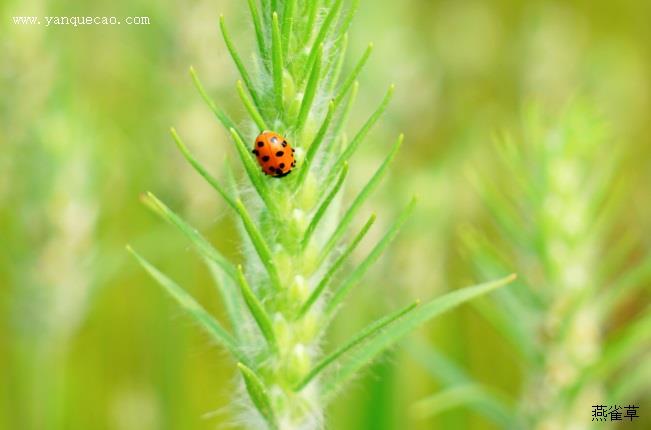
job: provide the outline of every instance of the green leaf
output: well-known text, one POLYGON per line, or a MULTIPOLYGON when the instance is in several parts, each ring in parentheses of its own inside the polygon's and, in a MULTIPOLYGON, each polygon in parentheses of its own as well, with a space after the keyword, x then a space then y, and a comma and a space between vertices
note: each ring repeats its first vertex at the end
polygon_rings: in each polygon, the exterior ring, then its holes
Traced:
POLYGON ((235 202, 217 180, 194 158, 180 138, 174 128, 170 128, 170 132, 178 148, 186 159, 193 167, 222 197, 228 205, 235 209, 235 202))
POLYGON ((643 261, 624 273, 621 278, 610 284, 598 300, 601 313, 607 317, 617 310, 618 305, 621 305, 624 299, 633 295, 636 289, 648 286, 648 281, 651 276, 651 256, 647 256, 643 261))
POLYGON ((170 209, 152 193, 148 192, 142 198, 143 203, 163 219, 171 224, 176 226, 194 245, 203 257, 215 263, 233 280, 237 280, 237 273, 234 266, 219 252, 195 229, 189 225, 180 217, 170 209))
POLYGON ((368 340, 399 319, 415 309, 419 305, 418 301, 394 313, 379 319, 368 326, 359 333, 352 339, 342 346, 322 359, 295 388, 295 391, 299 391, 304 388, 307 384, 328 367, 332 365, 343 355, 368 340))
POLYGON ((277 351, 277 346, 276 339, 274 334, 273 325, 269 316, 260 302, 250 287, 243 272, 242 266, 238 266, 238 278, 242 296, 250 312, 254 318, 263 335, 272 349, 277 351))
POLYGON ((386 109, 394 93, 395 86, 391 85, 379 107, 369 118, 357 134, 339 157, 335 165, 336 166, 350 159, 360 144, 371 129, 377 122, 386 109))
POLYGON ((127 250, 132 254, 141 265, 165 290, 191 317, 219 343, 227 349, 237 359, 244 362, 248 360, 242 355, 235 341, 232 337, 196 300, 177 284, 162 273, 129 246, 127 246, 127 250))
POLYGON ((309 243, 313 234, 321 219, 322 219, 330 205, 342 187, 348 172, 348 165, 346 162, 336 183, 316 211, 305 233, 301 243, 301 248, 304 250, 309 243))
POLYGON ((335 104, 338 106, 346 95, 357 79, 361 71, 365 65, 372 52, 373 48, 373 44, 369 43, 368 47, 359 61, 349 76, 343 84, 342 84, 340 89, 335 98, 335 104))
POLYGON ((338 15, 342 5, 342 0, 335 0, 335 4, 331 6, 327 15, 322 24, 315 40, 313 44, 304 70, 303 71, 301 80, 303 83, 312 69, 313 69, 320 46, 324 44, 327 35, 335 19, 338 15))
POLYGON ((356 285, 363 277, 369 268, 373 265, 396 236, 403 225, 411 214, 416 204, 416 199, 414 198, 401 213, 397 219, 367 256, 356 268, 342 283, 342 284, 336 291, 326 306, 325 311, 326 315, 332 315, 348 293, 352 287, 356 285))
POLYGON ((324 120, 313 141, 309 147, 300 168, 296 182, 296 188, 300 187, 303 183, 310 169, 310 167, 327 132, 335 110, 334 102, 329 102, 328 111, 324 120))
POLYGON ((279 108, 281 115, 284 109, 283 94, 283 70, 284 66, 283 59, 281 35, 279 25, 277 13, 274 10, 272 17, 272 65, 274 89, 276 107, 278 110, 279 108))
POLYGON ((268 53, 266 47, 263 29, 259 11, 258 10, 256 0, 247 0, 251 15, 256 35, 256 38, 260 54, 263 59, 268 59, 268 53))
POLYGON ((283 15, 282 35, 282 39, 283 49, 285 53, 289 53, 289 50, 294 20, 294 12, 296 0, 285 0, 283 15))
POLYGON ((236 281, 229 276, 225 276, 225 271, 213 261, 205 257, 203 259, 210 272, 216 287, 224 304, 228 318, 236 340, 240 344, 245 344, 252 340, 243 323, 245 316, 243 308, 243 304, 236 284, 236 281))
POLYGON ((387 172, 389 166, 397 154, 401 146, 404 139, 402 134, 398 139, 380 167, 358 195, 344 215, 341 219, 337 227, 322 250, 319 262, 319 266, 327 257, 345 232, 354 217, 361 206, 366 200, 377 186, 387 172))
POLYGON ((482 412, 498 424, 503 428, 510 428, 512 425, 512 418, 515 412, 511 410, 505 405, 496 399, 479 384, 470 383, 454 386, 420 400, 412 405, 411 411, 416 419, 424 419, 432 417, 454 408, 466 406, 475 409, 482 408, 482 412))
POLYGON ((298 318, 302 317, 308 312, 312 305, 316 302, 331 280, 335 275, 343 264, 356 248, 357 246, 365 236, 376 220, 376 215, 372 214, 360 231, 343 252, 330 267, 320 282, 310 295, 308 299, 302 307, 298 315, 298 318))
POLYGON ((223 126, 227 129, 236 128, 235 123, 220 109, 216 105, 208 95, 205 90, 201 82, 198 77, 194 68, 190 67, 189 71, 194 84, 199 93, 205 102, 223 126))
MULTIPOLYGON (((470 377, 455 363, 442 354, 434 347, 421 342, 416 341, 408 343, 407 348, 412 356, 427 370, 430 375, 442 384, 446 388, 445 392, 462 387, 475 387, 479 394, 468 406, 490 419, 504 429, 510 429, 523 428, 515 425, 514 420, 515 413, 512 399, 505 398, 501 393, 496 393, 479 384, 474 383, 470 377)), ((435 400, 427 403, 436 404, 435 400)), ((427 413, 427 407, 422 411, 427 413)), ((417 415, 419 411, 414 411, 417 415)))
POLYGON ((502 279, 454 291, 436 299, 420 307, 393 325, 365 344, 364 348, 357 349, 342 366, 332 376, 328 378, 323 389, 324 398, 329 399, 349 381, 356 373, 374 360, 380 353, 394 345, 410 332, 426 322, 466 302, 496 289, 507 284, 515 279, 515 275, 511 275, 502 279))
POLYGON ((253 120, 261 131, 269 129, 266 124, 260 113, 247 95, 245 91, 243 86, 242 81, 237 81, 237 90, 241 100, 243 103, 247 111, 253 120))
POLYGON ((359 89, 359 84, 356 80, 354 83, 347 102, 338 118, 334 127, 334 131, 332 137, 333 147, 337 147, 336 143, 338 142, 342 135, 351 113, 353 107, 355 103, 359 89))
POLYGON ((264 384, 260 377, 251 369, 242 363, 238 363, 238 367, 243 377, 246 387, 250 397, 257 409, 272 429, 278 429, 278 425, 275 416, 271 401, 264 384))
POLYGON ((327 86, 328 90, 328 94, 333 94, 337 85, 339 81, 345 60, 348 47, 348 34, 344 34, 338 43, 338 46, 336 50, 337 54, 336 60, 332 66, 332 70, 328 77, 328 84, 327 86))
POLYGON ((260 259, 267 271, 271 281, 272 286, 276 291, 280 291, 282 288, 282 284, 270 250, 264 238, 256 226, 242 201, 238 199, 236 202, 236 209, 242 220, 243 224, 260 259))
POLYGON ((225 20, 223 15, 220 15, 220 27, 224 41, 231 56, 252 98, 258 109, 263 108, 252 81, 239 55, 236 50, 225 25, 225 20))
POLYGON ((256 162, 251 155, 240 134, 235 129, 231 129, 230 132, 236 147, 239 156, 244 166, 246 172, 257 193, 264 203, 267 208, 273 216, 278 217, 278 209, 275 203, 271 198, 269 188, 264 180, 261 170, 256 162))
POLYGON ((313 66, 304 94, 297 122, 297 129, 302 130, 306 121, 314 100, 321 76, 321 67, 323 48, 322 44, 318 49, 316 59, 313 66))

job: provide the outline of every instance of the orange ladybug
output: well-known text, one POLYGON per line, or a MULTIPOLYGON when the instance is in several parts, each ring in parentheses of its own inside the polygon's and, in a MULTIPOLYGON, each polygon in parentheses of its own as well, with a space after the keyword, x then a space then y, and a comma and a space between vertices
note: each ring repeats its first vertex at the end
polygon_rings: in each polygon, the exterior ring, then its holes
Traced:
POLYGON ((287 143, 286 139, 277 133, 270 131, 263 131, 256 139, 252 152, 256 157, 259 164, 265 174, 278 178, 283 177, 291 173, 293 167, 295 166, 294 149, 287 143))

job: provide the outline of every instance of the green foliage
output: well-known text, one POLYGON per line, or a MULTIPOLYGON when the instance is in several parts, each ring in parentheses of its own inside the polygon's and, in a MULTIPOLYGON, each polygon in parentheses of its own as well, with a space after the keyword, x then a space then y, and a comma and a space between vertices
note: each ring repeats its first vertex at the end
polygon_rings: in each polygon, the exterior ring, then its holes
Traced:
MULTIPOLYGON (((218 192, 239 219, 244 240, 243 264, 237 268, 198 233, 150 193, 143 199, 151 209, 181 230, 198 250, 216 276, 235 336, 230 334, 195 301, 176 284, 136 253, 137 260, 192 317, 230 351, 238 363, 253 408, 270 428, 321 428, 327 400, 358 372, 413 329, 444 312, 509 282, 511 278, 453 292, 419 307, 414 303, 374 322, 331 353, 322 354, 319 344, 326 329, 351 288, 359 283, 395 237, 415 207, 413 199, 361 263, 348 276, 338 279, 340 270, 376 220, 374 214, 350 243, 343 240, 360 209, 386 175, 404 140, 401 134, 375 173, 342 215, 337 211, 352 157, 385 111, 393 94, 394 86, 349 143, 343 133, 358 90, 357 78, 372 51, 370 45, 348 77, 340 78, 347 41, 346 33, 359 2, 300 0, 249 2, 258 51, 257 60, 261 66, 251 74, 239 55, 222 15, 220 25, 224 41, 242 78, 235 87, 253 125, 262 130, 268 127, 286 137, 296 150, 297 166, 292 174, 281 179, 264 176, 244 142, 253 142, 255 136, 242 133, 230 118, 209 98, 194 69, 189 70, 194 84, 221 124, 229 131, 243 169, 256 194, 244 193, 245 184, 233 192, 223 185, 191 153, 173 128, 171 132, 176 145, 193 168, 218 192), (330 369, 339 369, 332 375, 322 378, 330 369), (247 329, 254 324, 258 330, 247 329)), ((255 423, 247 421, 251 428, 257 428, 255 423)))
MULTIPOLYGON (((614 176, 618 171, 622 150, 612 145, 608 130, 587 104, 575 100, 561 114, 548 118, 535 108, 527 112, 521 135, 503 137, 496 147, 505 181, 499 182, 472 177, 485 203, 492 213, 497 235, 466 228, 463 232, 463 239, 470 259, 482 276, 491 276, 509 268, 521 274, 520 281, 511 288, 498 291, 490 300, 473 303, 483 316, 507 338, 522 361, 526 372, 526 383, 520 396, 520 406, 508 408, 510 426, 516 428, 569 428, 585 424, 585 411, 595 394, 608 387, 608 392, 623 392, 616 373, 632 363, 649 360, 648 344, 651 338, 649 309, 642 309, 619 331, 608 332, 614 324, 611 316, 624 299, 649 282, 651 257, 639 258, 636 264, 622 270, 621 257, 632 252, 634 245, 624 234, 620 244, 612 248, 606 243, 617 227, 615 215, 623 209, 613 197, 614 176)), ((446 382, 450 391, 436 402, 425 400, 415 407, 420 416, 439 412, 442 400, 452 406, 465 403, 486 413, 486 392, 465 389, 470 381, 466 378, 446 382)), ((494 414, 490 417, 504 425, 503 414, 494 414)), ((634 396, 634 385, 625 390, 634 396)), ((645 369, 640 365, 637 371, 642 376, 645 369)))

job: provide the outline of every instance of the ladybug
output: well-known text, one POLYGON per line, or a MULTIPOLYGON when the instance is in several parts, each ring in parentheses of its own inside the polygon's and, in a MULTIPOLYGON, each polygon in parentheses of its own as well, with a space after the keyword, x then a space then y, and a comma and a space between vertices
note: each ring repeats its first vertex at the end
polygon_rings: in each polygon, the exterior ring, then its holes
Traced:
POLYGON ((256 157, 259 164, 265 174, 278 178, 288 175, 296 164, 294 156, 295 150, 287 143, 286 139, 277 133, 270 131, 263 131, 256 139, 252 152, 256 157))

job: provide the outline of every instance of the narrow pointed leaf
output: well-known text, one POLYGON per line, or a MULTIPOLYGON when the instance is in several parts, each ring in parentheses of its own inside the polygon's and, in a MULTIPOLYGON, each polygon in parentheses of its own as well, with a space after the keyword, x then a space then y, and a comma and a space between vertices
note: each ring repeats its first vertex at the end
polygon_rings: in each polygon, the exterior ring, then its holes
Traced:
POLYGON ((396 236, 403 225, 411 214, 416 204, 416 199, 412 199, 408 206, 402 212, 398 218, 367 256, 356 268, 342 283, 328 303, 324 312, 328 315, 332 314, 342 302, 352 287, 354 287, 363 277, 369 268, 373 265, 396 236))
POLYGON ((356 373, 374 360, 380 353, 394 345, 410 332, 432 319, 466 302, 503 286, 515 279, 515 275, 511 275, 502 279, 454 291, 423 305, 388 328, 364 345, 366 346, 357 350, 349 358, 332 376, 328 378, 323 388, 324 398, 328 399, 345 385, 356 373))
POLYGON ((242 363, 238 363, 238 367, 242 375, 249 395, 257 409, 266 421, 270 427, 274 430, 278 429, 278 425, 275 416, 271 401, 263 382, 255 372, 242 363))
POLYGON ((321 75, 321 65, 322 61, 323 45, 318 48, 316 59, 313 66, 304 94, 297 122, 299 130, 303 128, 313 103, 317 90, 321 75))
POLYGON ((224 15, 220 15, 220 27, 224 41, 231 56, 254 102, 259 110, 262 107, 258 96, 252 81, 238 53, 237 52, 228 32, 225 23, 224 15))
POLYGON ((131 247, 127 247, 127 249, 143 267, 165 290, 198 324, 212 336, 212 338, 222 345, 240 361, 247 361, 245 357, 241 354, 235 341, 229 333, 189 294, 182 288, 152 265, 144 258, 134 251, 131 247))
POLYGON ((260 259, 267 271, 271 281, 272 286, 276 291, 280 291, 282 287, 281 283, 273 257, 264 238, 256 226, 247 210, 241 200, 236 200, 236 209, 242 220, 243 224, 260 259))
POLYGON ((395 86, 391 85, 379 107, 369 118, 340 156, 335 164, 338 165, 344 161, 348 161, 372 128, 375 125, 386 109, 394 93, 395 86))
POLYGON ((334 364, 340 357, 354 348, 362 344, 369 339, 376 335, 391 324, 415 309, 419 305, 418 301, 394 313, 379 319, 368 326, 353 338, 335 351, 323 358, 294 389, 298 391, 305 387, 308 383, 328 367, 334 364))
POLYGON ((202 177, 220 194, 227 204, 233 208, 235 208, 235 202, 221 185, 193 156, 189 151, 186 145, 182 141, 174 128, 171 128, 170 132, 177 146, 185 158, 202 177))
POLYGON ((211 98, 207 94, 193 67, 190 67, 190 74, 194 84, 197 90, 205 102, 220 122, 227 130, 232 128, 236 128, 235 123, 220 109, 217 106, 211 98))
POLYGON ((376 215, 372 214, 360 231, 343 252, 330 267, 315 289, 313 290, 308 299, 302 307, 299 313, 299 318, 306 314, 314 303, 316 302, 332 279, 338 271, 367 233, 376 220, 376 215))
POLYGON ((260 130, 267 130, 269 129, 266 124, 260 113, 246 93, 243 86, 242 81, 237 81, 237 88, 239 96, 247 111, 260 130))
POLYGON ((238 279, 242 295, 249 310, 265 338, 272 349, 277 349, 276 339, 274 333, 272 322, 269 316, 249 285, 244 274, 241 265, 238 268, 238 279))
POLYGON ((333 94, 337 85, 339 81, 345 60, 349 41, 348 34, 344 34, 344 35, 338 45, 336 62, 331 66, 332 70, 328 79, 329 80, 328 87, 328 94, 333 94))
POLYGON ((282 45, 281 37, 277 13, 274 10, 272 17, 272 70, 274 86, 274 93, 276 97, 275 103, 277 108, 283 110, 283 70, 284 66, 283 62, 282 45))
POLYGON ((240 134, 235 129, 231 129, 230 132, 236 147, 239 156, 244 166, 246 172, 258 195, 272 214, 272 215, 277 216, 278 212, 275 202, 271 200, 267 184, 265 182, 259 167, 251 155, 240 134))
POLYGON ((341 238, 347 229, 353 218, 362 205, 374 190, 387 172, 389 166, 397 154, 402 144, 404 138, 401 134, 394 146, 376 172, 358 195, 344 215, 341 219, 337 227, 322 250, 320 262, 323 262, 341 238))
POLYGON ((330 102, 326 116, 313 141, 307 151, 299 171, 299 175, 296 183, 298 187, 303 184, 305 178, 309 171, 311 165, 327 133, 330 124, 333 117, 335 108, 334 103, 330 102))
POLYGON ((265 42, 263 29, 259 11, 257 5, 256 0, 247 0, 251 15, 256 35, 256 39, 258 46, 259 51, 263 59, 268 59, 268 54, 265 42))
POLYGON ((143 202, 152 210, 162 218, 178 228, 195 246, 202 256, 216 264, 233 280, 237 279, 237 273, 234 266, 218 251, 213 247, 211 243, 200 234, 197 230, 186 223, 183 219, 170 209, 152 193, 148 192, 143 198, 143 202))
POLYGON ((314 42, 303 73, 303 82, 307 77, 315 62, 318 54, 318 49, 324 42, 336 18, 339 14, 342 4, 342 0, 335 0, 335 4, 330 8, 329 12, 321 25, 320 29, 314 42))
POLYGON ((335 104, 338 106, 346 95, 354 83, 357 79, 361 71, 365 65, 371 54, 373 49, 373 44, 369 42, 369 44, 363 55, 349 76, 343 84, 342 84, 340 89, 335 98, 335 104))
POLYGON ((287 53, 289 52, 290 43, 293 29, 294 19, 294 11, 296 3, 296 0, 285 0, 283 15, 282 36, 282 43, 284 52, 287 53))
POLYGON ((346 162, 336 183, 316 211, 304 235, 301 246, 303 250, 308 244, 321 219, 322 219, 330 205, 342 187, 348 172, 348 165, 346 162))

